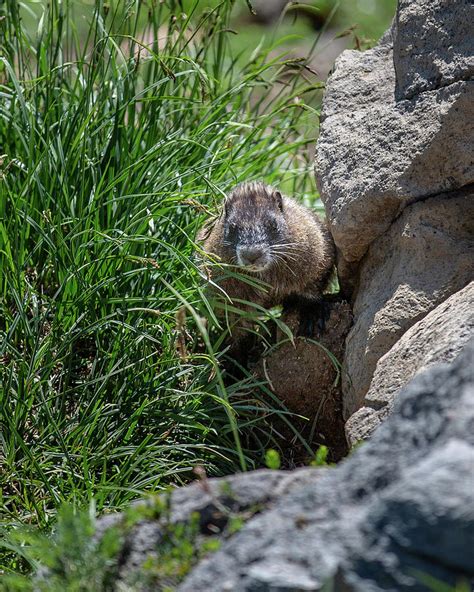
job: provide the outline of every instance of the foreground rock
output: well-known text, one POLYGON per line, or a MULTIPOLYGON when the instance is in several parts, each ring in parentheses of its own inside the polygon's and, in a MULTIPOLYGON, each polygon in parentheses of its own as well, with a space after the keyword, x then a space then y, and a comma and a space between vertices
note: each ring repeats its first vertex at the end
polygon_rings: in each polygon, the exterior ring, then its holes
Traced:
MULTIPOLYGON (((471 554, 474 543, 474 510, 472 503, 474 448, 474 343, 470 343, 452 364, 437 364, 415 378, 399 395, 393 413, 379 429, 371 440, 335 469, 308 469, 290 474, 263 471, 221 480, 206 481, 171 493, 169 512, 160 518, 142 520, 128 536, 120 564, 121 587, 132 580, 138 590, 160 590, 170 582, 151 577, 142 585, 136 574, 147 572, 144 566, 159 562, 166 542, 164 538, 170 522, 180 523, 197 513, 200 535, 204 540, 212 533, 224 532, 220 549, 201 560, 181 584, 173 583, 173 588, 183 591, 317 591, 330 581, 336 590, 359 592, 427 592, 432 589, 424 580, 427 576, 452 587, 459 581, 474 582, 474 567, 471 554), (235 533, 228 530, 229 518, 244 509, 249 510, 243 526, 235 533)), ((116 524, 120 517, 106 519, 116 524)), ((111 525, 104 522, 101 531, 111 525)))
POLYGON ((176 545, 182 543, 192 548, 192 560, 197 561, 200 547, 204 547, 207 541, 218 534, 227 539, 235 521, 240 523, 261 512, 273 502, 293 490, 306 484, 312 484, 325 473, 326 469, 301 468, 293 471, 281 471, 259 470, 223 478, 209 479, 204 476, 188 487, 176 489, 170 493, 135 503, 127 513, 105 515, 98 522, 95 537, 100 539, 112 531, 121 541, 122 547, 119 553, 115 580, 113 589, 122 592, 126 591, 141 592, 166 589, 173 590, 183 578, 180 572, 186 569, 189 549, 173 551, 170 540, 176 545), (186 530, 180 532, 178 528, 186 524, 186 530))
POLYGON ((389 414, 402 387, 410 381, 414 375, 436 362, 451 362, 474 334, 474 281, 450 297, 407 331, 388 353, 379 360, 370 388, 363 401, 364 406, 351 416, 345 426, 347 438, 350 445, 370 436, 378 426, 389 414))

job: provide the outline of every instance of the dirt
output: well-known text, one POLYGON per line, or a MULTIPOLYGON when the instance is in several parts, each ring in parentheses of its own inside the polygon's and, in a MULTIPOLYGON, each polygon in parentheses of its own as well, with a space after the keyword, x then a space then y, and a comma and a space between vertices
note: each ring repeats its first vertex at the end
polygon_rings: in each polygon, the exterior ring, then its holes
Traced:
MULTIPOLYGON (((330 316, 321 335, 311 340, 296 336, 293 343, 279 330, 276 343, 281 342, 268 354, 261 357, 254 367, 254 372, 258 378, 267 380, 272 390, 291 412, 302 416, 300 428, 304 437, 309 441, 313 449, 324 443, 329 449, 329 461, 336 462, 347 454, 347 445, 344 433, 344 422, 342 416, 341 370, 345 339, 352 323, 352 315, 350 307, 345 301, 337 300, 332 303, 330 316)), ((288 441, 288 452, 287 465, 307 463, 309 453, 294 437, 286 426, 274 426, 288 441)), ((299 324, 299 318, 295 312, 283 316, 283 320, 295 335, 299 324)))

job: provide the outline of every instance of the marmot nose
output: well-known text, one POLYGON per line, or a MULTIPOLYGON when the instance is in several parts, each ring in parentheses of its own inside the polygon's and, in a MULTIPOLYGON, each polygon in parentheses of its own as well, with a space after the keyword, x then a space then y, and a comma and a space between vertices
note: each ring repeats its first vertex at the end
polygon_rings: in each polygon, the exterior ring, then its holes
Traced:
POLYGON ((244 264, 252 264, 259 260, 264 254, 264 248, 257 246, 250 247, 241 247, 239 251, 240 256, 244 264))

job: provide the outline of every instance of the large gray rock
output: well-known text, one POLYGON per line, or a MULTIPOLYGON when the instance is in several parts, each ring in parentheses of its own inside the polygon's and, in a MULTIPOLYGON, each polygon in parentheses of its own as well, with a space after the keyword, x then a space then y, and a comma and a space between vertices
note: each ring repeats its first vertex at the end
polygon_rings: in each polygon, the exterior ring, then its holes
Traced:
POLYGON ((416 574, 427 574, 451 585, 460 577, 473 578, 474 566, 470 551, 474 543, 474 511, 468 503, 474 483, 472 472, 474 448, 474 377, 472 367, 474 348, 472 344, 452 365, 440 364, 415 379, 400 397, 394 413, 377 432, 372 440, 335 469, 283 497, 270 509, 249 521, 243 529, 224 544, 221 550, 206 559, 196 568, 179 589, 183 591, 265 591, 320 590, 326 580, 334 575, 356 592, 381 591, 428 591, 416 574), (458 490, 447 495, 455 482, 458 490))
MULTIPOLYGON (((465 71, 454 68, 449 84, 414 96, 408 100, 397 100, 397 79, 394 63, 393 41, 399 46, 409 14, 426 4, 426 0, 413 0, 402 10, 399 25, 386 34, 378 46, 365 52, 346 51, 337 59, 334 72, 328 81, 324 99, 316 158, 316 172, 320 193, 325 205, 330 227, 341 256, 347 262, 359 261, 376 238, 382 235, 405 207, 414 201, 464 186, 474 181, 474 82, 465 80, 465 71)), ((407 50, 401 58, 399 69, 407 73, 421 58, 419 53, 411 53, 407 50)), ((465 27, 465 22, 451 21, 448 28, 465 27)), ((437 11, 436 18, 444 18, 444 11, 437 11)), ((461 16, 457 11, 449 11, 452 16, 461 16)), ((413 84, 422 84, 416 79, 413 84)))
MULTIPOLYGON (((224 537, 221 548, 203 559, 177 588, 184 592, 224 591, 245 592, 317 591, 332 579, 336 590, 350 590, 354 592, 427 592, 431 589, 421 580, 427 575, 451 587, 462 578, 474 582, 474 566, 471 553, 474 543, 474 513, 472 505, 474 446, 474 342, 451 364, 437 364, 418 376, 400 393, 393 413, 368 442, 334 470, 305 469, 300 482, 281 487, 288 474, 262 472, 231 477, 227 486, 222 480, 210 481, 179 490, 171 495, 170 515, 181 521, 189 519, 191 512, 198 512, 204 537, 216 516, 231 499, 236 504, 232 511, 257 504, 241 529, 224 537)), ((130 552, 122 555, 120 571, 128 575, 137 570, 136 559, 143 545, 142 562, 163 543, 155 533, 163 527, 158 518, 137 524, 134 533, 134 562, 130 563, 130 552), (150 546, 146 541, 152 532, 150 546)), ((159 580, 137 589, 159 590, 164 583, 159 580)))
POLYGON ((160 550, 177 525, 191 522, 193 518, 198 517, 197 524, 197 545, 211 535, 225 534, 227 525, 233 519, 247 519, 267 507, 275 500, 285 495, 294 488, 300 487, 307 483, 315 483, 325 472, 324 468, 315 469, 305 467, 290 471, 280 471, 260 470, 221 478, 209 479, 205 476, 187 487, 178 488, 160 496, 138 501, 133 504, 130 512, 105 515, 97 523, 95 538, 100 539, 109 529, 113 529, 122 539, 122 548, 119 554, 115 590, 120 591, 144 592, 159 589, 166 584, 173 590, 179 579, 174 575, 165 582, 159 581, 160 587, 156 588, 159 579, 152 576, 144 565, 160 561, 160 550), (127 526, 133 516, 137 516, 131 526, 127 526), (153 515, 154 519, 146 518, 153 515))
POLYGON ((378 361, 390 350, 406 331, 447 298, 467 285, 474 277, 474 191, 467 189, 447 195, 442 195, 408 206, 386 233, 372 244, 360 267, 359 284, 353 308, 355 321, 347 340, 343 374, 344 414, 346 419, 362 406, 378 361))
POLYGON ((474 507, 472 503, 473 488, 474 446, 454 438, 443 448, 430 453, 412 469, 408 469, 398 482, 388 489, 381 498, 375 500, 367 526, 366 535, 368 545, 356 550, 354 555, 339 571, 338 576, 346 585, 345 591, 362 592, 382 590, 436 590, 433 583, 446 581, 446 568, 458 573, 468 585, 473 569, 473 561, 466 556, 466 549, 474 549, 474 507), (408 578, 402 577, 403 565, 407 573, 418 574, 413 579, 419 581, 411 585, 408 578))
POLYGON ((354 445, 357 441, 368 438, 382 421, 388 416, 401 389, 418 373, 434 363, 452 361, 474 334, 474 281, 453 295, 441 304, 407 331, 388 352, 378 362, 369 390, 364 399, 364 406, 353 414, 346 423, 346 434, 349 444, 354 445))
POLYGON ((396 21, 397 32, 395 36, 394 55, 394 63, 397 76, 397 93, 400 98, 410 98, 421 92, 437 89, 460 80, 466 80, 474 76, 474 38, 473 34, 474 14, 474 3, 470 0, 399 0, 396 21))

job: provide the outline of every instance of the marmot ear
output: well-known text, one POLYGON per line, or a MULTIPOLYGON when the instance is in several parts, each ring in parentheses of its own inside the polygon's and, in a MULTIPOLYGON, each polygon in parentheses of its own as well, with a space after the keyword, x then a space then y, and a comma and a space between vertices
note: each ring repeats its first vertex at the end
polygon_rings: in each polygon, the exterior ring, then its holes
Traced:
POLYGON ((273 194, 273 197, 280 211, 283 211, 283 202, 281 193, 279 191, 275 191, 273 194))

